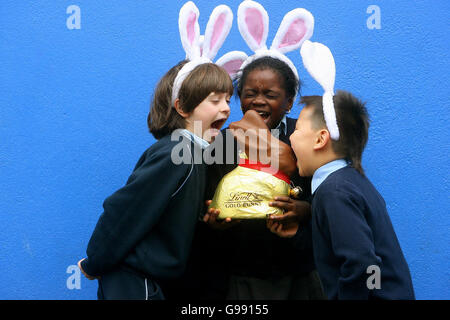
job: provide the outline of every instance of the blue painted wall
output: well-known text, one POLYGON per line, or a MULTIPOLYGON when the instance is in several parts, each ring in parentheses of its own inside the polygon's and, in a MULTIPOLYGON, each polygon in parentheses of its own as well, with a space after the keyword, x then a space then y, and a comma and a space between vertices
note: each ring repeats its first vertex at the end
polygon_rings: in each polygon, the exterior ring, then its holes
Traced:
MULTIPOLYGON (((90 235, 101 212, 103 199, 123 185, 141 153, 155 141, 146 129, 146 118, 153 88, 160 77, 184 55, 179 41, 177 19, 181 1, 23 1, 1 0, 0 5, 0 227, 0 299, 95 299, 97 284, 82 277, 79 283, 70 267, 83 257, 90 235), (81 29, 68 29, 66 21, 71 15, 65 11, 71 4, 81 8, 81 29)), ((372 120, 370 137, 363 161, 368 175, 385 198, 397 234, 411 270, 417 299, 450 299, 449 252, 449 155, 450 53, 449 21, 450 1, 328 1, 260 0, 269 12, 271 25, 268 41, 272 40, 278 26, 287 11, 300 5, 314 13, 316 24, 312 40, 327 44, 334 54, 337 66, 336 88, 347 89, 367 101, 372 120), (381 29, 369 29, 366 22, 371 15, 366 8, 377 4, 381 13, 381 29)), ((295 63, 304 82, 302 94, 320 94, 321 90, 303 68, 298 51, 287 54, 295 63)), ((241 38, 235 21, 230 35, 218 57, 230 50, 249 50, 241 38)), ((197 0, 202 31, 213 7, 223 1, 197 0)), ((242 114, 234 101, 230 121, 239 119, 242 114)), ((240 0, 226 0, 236 14, 240 0)), ((298 116, 300 107, 296 106, 291 115, 298 116)))

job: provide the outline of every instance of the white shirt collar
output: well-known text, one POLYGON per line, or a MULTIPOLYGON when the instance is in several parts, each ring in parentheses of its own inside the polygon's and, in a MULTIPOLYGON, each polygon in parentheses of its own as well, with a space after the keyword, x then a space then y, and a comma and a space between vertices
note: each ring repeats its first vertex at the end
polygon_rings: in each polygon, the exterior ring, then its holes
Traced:
POLYGON ((284 116, 280 122, 279 123, 277 127, 273 130, 271 130, 272 135, 274 135, 277 139, 279 136, 279 131, 273 131, 276 130, 283 130, 284 135, 286 135, 287 129, 287 124, 286 115, 284 115, 284 116), (284 126, 281 125, 284 124, 284 126), (278 134, 275 134, 276 133, 278 134))
POLYGON ((347 161, 344 159, 338 159, 333 161, 332 161, 324 165, 319 168, 314 172, 311 184, 311 193, 313 194, 324 180, 332 173, 348 165, 347 161))
POLYGON ((199 145, 203 149, 207 148, 209 145, 209 143, 205 140, 186 129, 182 129, 180 132, 183 136, 189 139, 193 142, 199 145))

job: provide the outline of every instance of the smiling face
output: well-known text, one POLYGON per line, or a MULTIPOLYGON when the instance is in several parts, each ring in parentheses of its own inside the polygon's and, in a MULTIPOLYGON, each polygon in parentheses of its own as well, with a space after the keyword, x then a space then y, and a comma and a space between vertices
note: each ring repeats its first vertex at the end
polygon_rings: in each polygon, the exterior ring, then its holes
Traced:
POLYGON ((255 110, 263 117, 264 121, 270 130, 276 128, 284 116, 290 109, 292 107, 293 99, 291 98, 287 98, 283 80, 277 72, 271 69, 255 69, 248 74, 242 87, 242 91, 240 95, 241 107, 244 114, 249 110, 255 110))
POLYGON ((185 121, 186 119, 186 129, 210 142, 219 134, 220 130, 230 115, 230 106, 229 108, 230 97, 229 93, 221 93, 211 92, 194 110, 186 114, 185 121))

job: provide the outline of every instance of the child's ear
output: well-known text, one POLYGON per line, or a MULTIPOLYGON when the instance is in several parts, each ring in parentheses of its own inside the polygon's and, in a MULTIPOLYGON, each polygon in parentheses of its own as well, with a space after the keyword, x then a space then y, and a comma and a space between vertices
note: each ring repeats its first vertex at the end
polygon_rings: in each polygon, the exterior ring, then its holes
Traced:
POLYGON ((316 138, 314 146, 314 150, 321 150, 325 148, 328 144, 330 140, 330 135, 329 131, 325 129, 322 129, 316 132, 316 138))
POLYGON ((183 118, 187 118, 189 115, 189 113, 186 113, 186 112, 182 110, 180 103, 180 99, 178 98, 177 98, 174 103, 174 106, 178 114, 179 113, 183 118))
POLYGON ((289 113, 291 110, 293 106, 294 100, 294 98, 289 98, 286 105, 286 113, 289 113))

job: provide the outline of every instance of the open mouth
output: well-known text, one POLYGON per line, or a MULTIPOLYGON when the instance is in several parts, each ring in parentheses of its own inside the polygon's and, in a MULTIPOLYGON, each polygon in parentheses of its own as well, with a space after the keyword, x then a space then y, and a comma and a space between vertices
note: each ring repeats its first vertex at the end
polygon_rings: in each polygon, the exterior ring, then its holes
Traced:
POLYGON ((216 120, 215 121, 211 123, 210 127, 204 132, 203 137, 206 141, 210 142, 214 140, 216 136, 220 134, 220 130, 225 123, 227 119, 228 118, 224 118, 216 120))
POLYGON ((270 117, 271 113, 268 112, 258 111, 258 114, 264 119, 266 119, 270 117))
POLYGON ((257 110, 253 110, 255 111, 262 117, 265 122, 267 122, 268 118, 271 116, 271 113, 266 111, 257 110))
POLYGON ((225 123, 227 119, 221 119, 217 120, 211 123, 211 128, 213 129, 220 130, 225 123))

